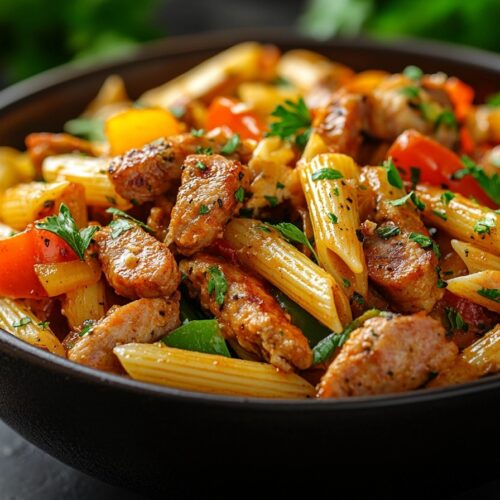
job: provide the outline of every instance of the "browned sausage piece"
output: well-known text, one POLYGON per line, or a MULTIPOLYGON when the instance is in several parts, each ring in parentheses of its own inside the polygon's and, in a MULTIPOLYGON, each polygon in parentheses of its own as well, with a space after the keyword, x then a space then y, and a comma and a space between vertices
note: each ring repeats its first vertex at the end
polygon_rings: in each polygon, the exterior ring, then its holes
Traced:
POLYGON ((431 377, 451 365, 457 356, 458 350, 454 343, 446 339, 445 332, 440 323, 422 313, 408 316, 396 316, 391 318, 377 317, 366 321, 362 327, 354 331, 341 349, 339 354, 330 365, 319 385, 318 396, 322 398, 335 398, 392 393, 407 391, 420 387, 431 377))
MULTIPOLYGON (((369 225, 364 225, 364 250, 369 277, 385 294, 399 311, 409 313, 423 311, 429 312, 442 295, 443 291, 437 287, 437 277, 436 268, 438 264, 438 260, 431 247, 425 249, 418 243, 409 238, 412 233, 418 233, 428 237, 429 233, 422 222, 419 215, 411 202, 401 206, 393 206, 379 194, 375 212, 372 218, 379 224, 379 230, 394 227, 400 230, 400 234, 384 239, 378 233, 371 230, 369 225)), ((379 192, 379 176, 386 176, 385 172, 379 167, 371 167, 363 169, 363 174, 375 192, 379 192)))
POLYGON ((182 177, 182 183, 177 195, 177 199, 172 211, 168 234, 165 242, 169 244, 174 243, 181 254, 189 256, 210 245, 214 240, 222 235, 224 227, 234 213, 240 208, 245 186, 248 184, 246 168, 242 166, 240 162, 230 160, 220 155, 189 155, 185 162, 182 177))
POLYGON ((113 238, 112 227, 106 227, 97 232, 94 237, 98 247, 99 259, 102 265, 104 273, 108 281, 118 294, 131 299, 162 297, 171 295, 177 288, 180 282, 180 274, 175 260, 167 245, 158 241, 138 226, 134 226, 113 238))
POLYGON ((180 295, 177 291, 173 296, 168 299, 162 298, 137 300, 123 306, 110 309, 105 317, 98 321, 94 327, 87 332, 81 328, 69 334, 64 341, 64 345, 68 350, 68 359, 97 369, 114 372, 121 372, 120 364, 113 353, 113 348, 118 345, 134 342, 143 343, 151 343, 161 338, 180 324, 179 315, 179 303, 180 295))
POLYGON ((180 270, 187 275, 187 285, 192 296, 200 298, 202 307, 208 310, 217 318, 223 334, 227 338, 235 338, 244 349, 258 355, 284 371, 290 371, 294 368, 305 369, 311 365, 312 353, 307 340, 300 330, 291 323, 275 299, 269 294, 260 280, 243 272, 239 267, 214 256, 201 254, 180 263, 180 270), (223 272, 227 287, 223 304, 219 305, 213 292, 209 293, 209 283, 214 272, 223 272))

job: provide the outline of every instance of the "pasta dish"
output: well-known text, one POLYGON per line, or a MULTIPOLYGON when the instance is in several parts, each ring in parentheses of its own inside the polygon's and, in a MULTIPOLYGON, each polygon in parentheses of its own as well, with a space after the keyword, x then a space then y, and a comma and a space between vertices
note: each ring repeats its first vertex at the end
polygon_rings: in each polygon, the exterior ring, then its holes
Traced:
POLYGON ((26 137, 26 151, 0 147, 0 328, 32 345, 89 367, 179 389, 239 396, 274 398, 339 398, 393 393, 462 383, 497 373, 500 363, 500 93, 478 104, 472 87, 451 74, 428 74, 412 64, 394 74, 375 69, 358 72, 316 53, 299 49, 281 53, 276 47, 250 42, 234 46, 132 101, 119 75, 109 77, 81 115, 67 122, 59 133, 35 131, 26 137))

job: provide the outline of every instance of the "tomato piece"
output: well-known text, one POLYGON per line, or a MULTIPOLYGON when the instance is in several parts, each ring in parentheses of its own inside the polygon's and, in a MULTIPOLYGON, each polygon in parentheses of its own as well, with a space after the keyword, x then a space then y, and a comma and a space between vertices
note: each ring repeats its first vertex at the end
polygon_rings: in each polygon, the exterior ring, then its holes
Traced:
POLYGON ((460 179, 452 179, 452 173, 465 168, 458 156, 437 142, 425 136, 414 130, 407 130, 398 137, 388 151, 388 157, 392 157, 395 166, 400 170, 401 176, 404 180, 411 181, 411 167, 420 169, 420 182, 440 186, 468 197, 473 197, 480 203, 490 207, 496 208, 494 203, 485 193, 475 179, 468 175, 460 179))
POLYGON ((243 103, 227 97, 217 97, 212 102, 209 107, 206 120, 206 129, 211 130, 218 127, 227 127, 234 133, 239 134, 242 139, 251 139, 260 140, 264 133, 265 127, 255 113, 253 112, 243 103))
POLYGON ((453 105, 455 114, 458 120, 462 120, 466 118, 471 109, 474 98, 474 92, 473 88, 466 84, 456 77, 451 77, 446 80, 444 87, 453 105))
POLYGON ((54 263, 78 259, 76 254, 63 239, 51 232, 30 227, 26 231, 0 241, 0 296, 15 298, 39 298, 48 296, 37 277, 34 270, 34 265, 40 263, 54 263))

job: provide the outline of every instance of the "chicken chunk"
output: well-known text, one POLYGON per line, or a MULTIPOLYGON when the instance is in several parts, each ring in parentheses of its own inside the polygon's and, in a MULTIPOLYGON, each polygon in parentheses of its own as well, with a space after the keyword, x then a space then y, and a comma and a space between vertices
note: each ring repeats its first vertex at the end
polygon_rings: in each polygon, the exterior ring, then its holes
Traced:
POLYGON ((395 139, 405 130, 414 129, 426 135, 430 135, 447 147, 451 148, 457 141, 457 130, 455 126, 443 120, 439 120, 439 116, 444 112, 451 112, 451 108, 444 107, 441 102, 433 97, 432 93, 411 80, 402 75, 398 74, 390 76, 381 82, 368 96, 368 111, 369 125, 367 131, 371 135, 382 140, 391 141, 395 139))
POLYGON ((187 275, 187 283, 191 296, 200 298, 201 305, 217 318, 223 334, 227 339, 235 338, 243 348, 267 360, 284 371, 290 371, 294 368, 305 369, 312 364, 312 353, 307 340, 300 330, 291 323, 275 299, 269 294, 260 280, 243 272, 239 267, 214 256, 202 254, 180 262, 180 270, 187 275), (212 283, 221 272, 223 276, 223 282, 228 285, 223 297, 225 301, 221 304, 217 302, 217 290, 212 290, 212 283))
MULTIPOLYGON (((182 165, 188 155, 203 152, 220 152, 229 138, 228 134, 219 129, 202 136, 190 134, 182 134, 170 137, 166 140, 158 140, 139 149, 133 149, 121 156, 114 158, 110 165, 108 174, 118 194, 124 198, 141 204, 148 201, 152 201, 156 197, 177 187, 181 179, 182 165)), ((235 151, 228 157, 246 162, 250 157, 253 149, 248 141, 240 141, 235 151)))
POLYGON ((167 245, 158 241, 138 226, 133 227, 118 234, 113 234, 113 229, 108 226, 97 232, 94 237, 98 247, 98 255, 105 275, 108 281, 118 294, 130 299, 163 297, 171 295, 177 288, 180 282, 180 274, 175 260, 167 245))
POLYGON ((121 372, 120 364, 113 353, 113 348, 119 345, 133 342, 148 343, 158 340, 180 324, 179 315, 179 307, 180 295, 177 291, 171 298, 140 299, 120 307, 116 306, 108 311, 107 315, 90 328, 80 328, 67 336, 63 343, 68 351, 68 359, 101 370, 113 372, 121 372))
MULTIPOLYGON (((394 206, 390 204, 389 200, 380 195, 377 198, 375 211, 372 217, 379 225, 377 231, 373 231, 372 224, 364 224, 362 228, 364 239, 363 245, 369 277, 384 293, 399 311, 409 313, 421 311, 429 312, 437 301, 441 298, 443 291, 437 287, 437 272, 438 260, 432 247, 424 248, 417 242, 410 238, 412 233, 430 236, 414 206, 408 202, 402 206, 394 206), (399 234, 386 238, 381 237, 379 231, 391 228, 399 230, 399 234)), ((385 171, 377 167, 370 167, 363 170, 363 176, 375 192, 380 193, 380 176, 386 176, 385 171)))
POLYGON ((362 327, 354 331, 330 366, 319 384, 318 396, 322 398, 334 398, 393 393, 415 389, 426 383, 431 377, 450 366, 456 358, 458 350, 454 343, 446 339, 445 332, 440 323, 422 313, 409 316, 377 317, 366 321, 362 327))
POLYGON ((179 252, 187 256, 192 255, 198 251, 210 245, 214 240, 222 235, 224 227, 231 217, 241 206, 245 188, 248 184, 248 176, 245 168, 237 161, 233 161, 219 155, 191 155, 185 160, 182 178, 182 183, 177 195, 177 199, 172 211, 168 234, 165 241, 169 245, 174 242, 179 252))
POLYGON ((337 93, 336 96, 326 108, 320 109, 314 121, 314 129, 322 138, 331 152, 346 154, 356 158, 362 141, 362 132, 365 127, 366 117, 366 108, 365 99, 362 95, 343 93, 337 93))

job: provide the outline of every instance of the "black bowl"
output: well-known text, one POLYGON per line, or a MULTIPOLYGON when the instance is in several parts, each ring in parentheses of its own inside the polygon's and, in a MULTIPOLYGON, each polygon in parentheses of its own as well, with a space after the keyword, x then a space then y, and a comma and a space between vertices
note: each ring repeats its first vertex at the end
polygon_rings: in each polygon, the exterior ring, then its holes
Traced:
MULTIPOLYGON (((482 451, 499 438, 500 398, 500 378, 496 376, 462 386, 397 395, 329 401, 274 401, 191 393, 142 383, 89 369, 40 351, 0 330, 0 417, 30 441, 66 463, 89 473, 114 482, 156 489, 166 488, 184 464, 203 463, 204 467, 232 463, 288 464, 306 461, 312 463, 324 452, 328 453, 328 463, 342 463, 429 460, 431 454, 449 461, 482 451)), ((31 131, 59 131, 64 121, 77 115, 94 95, 107 75, 117 73, 123 76, 133 98, 233 44, 248 39, 275 43, 284 50, 300 47, 316 50, 356 69, 379 68, 395 72, 410 64, 415 64, 430 72, 441 70, 464 79, 475 87, 480 98, 500 88, 500 57, 487 53, 449 46, 410 41, 389 44, 364 40, 336 40, 323 43, 274 31, 176 38, 151 45, 120 61, 86 68, 72 66, 55 70, 13 87, 0 94, 0 145, 22 146, 24 136, 31 131)))

